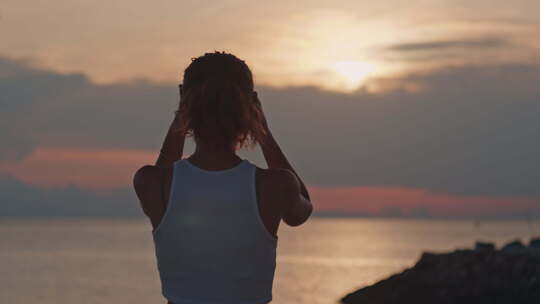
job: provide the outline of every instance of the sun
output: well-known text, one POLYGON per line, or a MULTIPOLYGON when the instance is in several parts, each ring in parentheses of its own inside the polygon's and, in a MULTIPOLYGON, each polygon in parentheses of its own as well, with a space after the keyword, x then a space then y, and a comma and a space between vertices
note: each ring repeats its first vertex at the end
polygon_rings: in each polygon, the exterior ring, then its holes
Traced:
POLYGON ((359 61, 340 61, 335 63, 334 63, 332 67, 334 72, 336 72, 341 78, 346 89, 351 90, 358 88, 371 72, 372 73, 376 67, 372 64, 367 62, 359 61))

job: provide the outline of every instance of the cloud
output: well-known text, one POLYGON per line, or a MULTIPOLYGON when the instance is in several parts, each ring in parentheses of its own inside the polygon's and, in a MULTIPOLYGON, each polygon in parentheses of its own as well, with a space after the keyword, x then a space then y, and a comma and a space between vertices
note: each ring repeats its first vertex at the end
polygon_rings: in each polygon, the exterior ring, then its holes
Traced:
MULTIPOLYGON (((486 219, 501 218, 531 219, 540 217, 540 201, 499 200, 487 197, 452 197, 430 193, 416 189, 368 188, 361 189, 349 188, 310 188, 315 205, 314 216, 334 216, 386 217, 409 218, 482 218, 486 219)), ((71 184, 63 186, 43 187, 28 184, 8 175, 0 175, 0 218, 55 218, 78 217, 142 217, 143 213, 138 200, 131 186, 119 187, 112 190, 98 192, 71 184)))
POLYGON ((131 185, 134 172, 144 164, 151 164, 157 156, 157 152, 147 152, 138 150, 122 149, 100 149, 84 148, 74 149, 70 147, 43 147, 39 146, 30 155, 17 162, 5 162, 0 165, 0 171, 19 179, 25 183, 48 187, 72 184, 88 189, 100 190, 108 190, 131 185))
POLYGON ((401 43, 388 46, 387 50, 399 52, 435 51, 438 51, 448 49, 474 49, 497 48, 509 46, 511 43, 505 39, 492 37, 490 38, 464 39, 462 40, 441 40, 407 43, 401 43))
MULTIPOLYGON (((401 78, 376 80, 379 85, 407 83, 414 83, 422 90, 412 91, 397 89, 378 94, 360 91, 350 95, 323 91, 313 87, 276 88, 261 86, 257 87, 274 134, 299 173, 309 185, 333 187, 377 186, 415 188, 456 195, 483 195, 506 197, 530 197, 540 195, 540 142, 537 137, 540 126, 540 66, 509 64, 448 67, 427 72, 407 75, 401 78)), ((83 74, 62 74, 34 68, 27 64, 4 58, 0 60, 0 130, 3 143, 0 147, 0 160, 13 162, 28 156, 37 146, 157 151, 164 137, 177 101, 177 87, 143 81, 100 85, 91 82, 83 74)), ((244 153, 261 161, 260 151, 244 153)))
POLYGON ((528 63, 535 64, 538 51, 536 47, 529 42, 518 35, 511 35, 505 34, 498 36, 487 34, 482 36, 466 38, 415 41, 401 42, 372 48, 372 56, 378 60, 388 64, 397 63, 410 69, 420 70, 431 67, 435 67, 439 68, 451 65, 500 65, 516 63, 528 63))
POLYGON ((325 214, 360 214, 375 216, 410 217, 435 217, 439 218, 450 217, 471 217, 486 218, 509 217, 513 214, 524 214, 534 212, 540 215, 540 197, 526 198, 504 198, 493 196, 465 195, 451 195, 428 191, 424 189, 384 187, 318 187, 308 186, 312 198, 315 203, 315 211, 325 214))
POLYGON ((98 193, 72 185, 45 189, 26 184, 10 176, 2 175, 0 179, 0 218, 23 218, 44 217, 48 218, 53 217, 130 217, 143 215, 141 208, 138 205, 138 201, 134 192, 127 187, 104 193, 98 193))
POLYGON ((155 148, 161 139, 157 136, 169 123, 165 118, 172 119, 177 90, 174 86, 164 86, 150 83, 143 80, 111 85, 95 85, 84 74, 62 74, 40 69, 34 68, 27 63, 0 58, 0 133, 4 142, 0 150, 0 159, 20 159, 32 152, 39 145, 58 145, 67 144, 79 147, 89 147, 94 146, 112 148, 117 147, 147 149, 155 148))
POLYGON ((269 103, 270 114, 287 151, 293 153, 294 161, 311 183, 322 185, 378 185, 410 187, 463 195, 485 194, 506 196, 513 195, 539 195, 540 161, 540 142, 535 139, 540 125, 540 91, 535 83, 540 80, 540 68, 536 66, 516 65, 498 66, 475 66, 450 68, 423 74, 409 75, 401 79, 389 80, 406 83, 416 83, 424 89, 415 93, 399 90, 380 95, 362 94, 351 96, 321 92, 303 88, 267 91, 264 97, 269 103))

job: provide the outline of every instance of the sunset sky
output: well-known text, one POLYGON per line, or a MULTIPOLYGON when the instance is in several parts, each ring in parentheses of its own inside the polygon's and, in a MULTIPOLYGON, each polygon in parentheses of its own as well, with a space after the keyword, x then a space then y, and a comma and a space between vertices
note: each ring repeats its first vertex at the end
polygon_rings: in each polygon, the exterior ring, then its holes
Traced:
MULTIPOLYGON (((271 128, 291 162, 311 190, 316 211, 375 216, 464 217, 517 217, 540 216, 540 42, 540 1, 530 0, 503 1, 499 0, 288 1, 219 1, 202 7, 200 1, 36 1, 4 0, 0 8, 0 166, 0 216, 36 215, 109 214, 132 214, 138 203, 130 185, 135 169, 154 162, 178 101, 177 86, 190 59, 215 50, 229 51, 246 61, 250 67, 271 128)), ((259 149, 241 154, 264 168, 259 149)), ((194 149, 189 142, 186 153, 194 149)))

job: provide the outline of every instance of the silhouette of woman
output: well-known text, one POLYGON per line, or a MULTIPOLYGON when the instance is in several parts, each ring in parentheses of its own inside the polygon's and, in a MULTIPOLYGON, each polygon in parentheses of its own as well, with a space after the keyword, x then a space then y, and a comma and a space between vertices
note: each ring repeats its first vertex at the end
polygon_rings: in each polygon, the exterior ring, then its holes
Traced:
POLYGON ((184 72, 183 85, 180 85, 180 102, 155 165, 147 165, 137 170, 133 179, 134 187, 144 212, 150 220, 163 296, 172 304, 246 304, 269 303, 272 299, 272 287, 276 263, 277 233, 281 220, 292 227, 305 223, 313 211, 307 189, 286 158, 268 127, 260 101, 254 89, 252 74, 246 63, 235 56, 224 52, 213 52, 193 59, 184 72), (238 156, 235 151, 244 147, 253 148, 258 144, 261 148, 269 169, 263 169, 238 156), (196 144, 195 152, 186 158, 182 158, 184 143, 186 136, 192 136, 196 144))

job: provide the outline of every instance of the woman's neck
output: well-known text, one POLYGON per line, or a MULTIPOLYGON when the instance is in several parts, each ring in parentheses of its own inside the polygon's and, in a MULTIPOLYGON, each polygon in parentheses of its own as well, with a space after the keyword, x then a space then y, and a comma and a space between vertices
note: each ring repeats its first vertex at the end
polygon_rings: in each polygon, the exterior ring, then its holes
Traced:
POLYGON ((221 170, 230 168, 235 166, 242 160, 236 153, 233 149, 219 148, 212 147, 202 144, 197 144, 196 148, 194 153, 188 157, 189 161, 198 166, 204 169, 213 170, 221 170))

